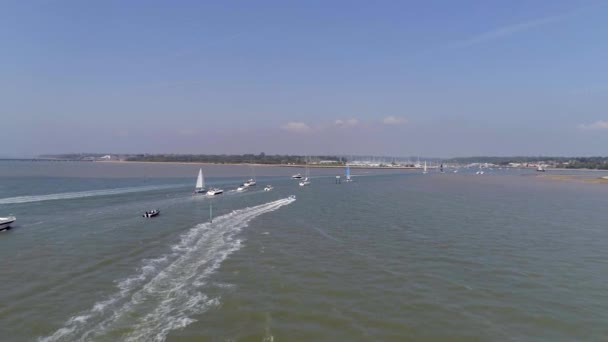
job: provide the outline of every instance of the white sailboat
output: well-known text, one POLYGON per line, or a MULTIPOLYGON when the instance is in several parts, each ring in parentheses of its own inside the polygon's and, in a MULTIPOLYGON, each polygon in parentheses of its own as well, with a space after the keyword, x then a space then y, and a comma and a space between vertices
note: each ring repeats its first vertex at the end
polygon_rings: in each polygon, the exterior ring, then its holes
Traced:
POLYGON ((428 173, 427 168, 427 163, 428 162, 424 161, 423 174, 427 174, 428 173))
POLYGON ((479 170, 475 173, 478 175, 483 175, 484 173, 484 171, 482 169, 482 165, 483 164, 479 163, 479 170))
POLYGON ((309 179, 309 170, 308 163, 306 163, 306 165, 305 178, 301 181, 299 182, 299 186, 301 186, 301 187, 310 185, 311 183, 309 179))
POLYGON ((345 172, 346 177, 345 181, 347 182, 351 182, 352 180, 350 174, 350 170, 349 165, 346 165, 345 172))
POLYGON ((194 193, 205 193, 207 192, 205 188, 204 177, 202 170, 203 169, 199 169, 199 171, 195 187, 194 193))

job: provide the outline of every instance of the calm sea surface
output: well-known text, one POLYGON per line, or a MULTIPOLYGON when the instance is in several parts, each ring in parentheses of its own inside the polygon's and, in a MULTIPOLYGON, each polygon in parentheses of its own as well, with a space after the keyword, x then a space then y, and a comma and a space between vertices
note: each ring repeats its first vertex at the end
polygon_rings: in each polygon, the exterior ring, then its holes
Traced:
MULTIPOLYGON (((352 170, 355 182, 336 185, 334 175, 342 170, 312 170, 312 185, 301 189, 288 175, 304 170, 256 166, 257 188, 244 193, 229 192, 215 199, 191 195, 199 165, 0 161, 0 216, 17 215, 15 228, 0 234, 0 341, 469 341, 539 341, 608 340, 608 185, 542 179, 524 170, 493 170, 480 177, 464 170, 456 174, 432 172, 352 170), (162 215, 148 220, 140 216, 145 210, 159 208, 162 215), (273 184, 275 191, 262 192, 265 184, 273 184), (211 204, 214 220, 209 222, 211 204)), ((208 184, 234 189, 252 174, 249 167, 202 165, 208 184)), ((606 173, 588 173, 588 177, 598 177, 606 173)))

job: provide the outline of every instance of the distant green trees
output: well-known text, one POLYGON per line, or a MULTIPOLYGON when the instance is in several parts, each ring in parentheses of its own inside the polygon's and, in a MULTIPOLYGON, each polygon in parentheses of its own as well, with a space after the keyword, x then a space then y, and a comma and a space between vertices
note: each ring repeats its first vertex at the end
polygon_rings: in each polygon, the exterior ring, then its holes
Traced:
POLYGON ((345 159, 334 156, 320 156, 310 157, 290 155, 267 155, 263 152, 259 154, 228 155, 224 154, 218 155, 173 154, 143 154, 129 155, 124 159, 128 161, 166 162, 194 162, 207 163, 230 164, 240 164, 244 163, 261 164, 305 164, 307 159, 313 162, 316 160, 327 160, 335 161, 336 164, 343 164, 345 159))

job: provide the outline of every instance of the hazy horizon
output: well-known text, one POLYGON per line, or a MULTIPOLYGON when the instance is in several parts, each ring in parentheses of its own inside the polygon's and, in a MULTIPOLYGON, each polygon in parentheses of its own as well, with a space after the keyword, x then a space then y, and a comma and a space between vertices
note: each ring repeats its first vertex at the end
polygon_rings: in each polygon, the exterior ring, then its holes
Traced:
POLYGON ((559 1, 545 2, 424 1, 414 2, 313 1, 304 3, 274 1, 219 3, 147 1, 113 2, 39 1, 35 2, 7 1, 0 16, 0 32, 5 52, 0 55, 0 112, 4 129, 0 139, 0 156, 23 157, 84 151, 114 151, 124 153, 240 154, 245 153, 339 155, 435 156, 442 158, 469 156, 604 156, 608 140, 608 44, 607 1, 559 1))

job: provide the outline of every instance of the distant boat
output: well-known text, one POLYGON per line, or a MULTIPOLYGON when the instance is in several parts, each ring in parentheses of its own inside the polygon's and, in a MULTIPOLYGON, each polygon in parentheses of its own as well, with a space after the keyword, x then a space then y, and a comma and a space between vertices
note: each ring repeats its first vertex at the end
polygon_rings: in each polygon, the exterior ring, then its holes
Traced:
POLYGON ((16 221, 16 217, 12 216, 7 216, 9 217, 0 217, 0 230, 9 229, 11 224, 15 222, 16 221))
POLYGON ((199 171, 197 179, 195 188, 194 193, 205 193, 206 191, 205 186, 203 173, 201 168, 199 171))
POLYGON ((539 164, 536 169, 537 172, 546 172, 546 170, 543 165, 539 164))
POLYGON ((241 192, 247 190, 248 187, 244 184, 242 184, 235 190, 241 192))
POLYGON ((440 166, 440 172, 443 173, 444 173, 443 163, 441 163, 440 166))
POLYGON ((299 172, 298 174, 292 175, 291 178, 294 179, 302 179, 303 177, 299 172))
POLYGON ((159 215, 160 211, 157 209, 153 209, 155 210, 147 211, 145 212, 143 216, 144 217, 149 218, 154 217, 159 215))
POLYGON ((484 171, 482 169, 482 165, 483 164, 479 163, 479 170, 475 173, 478 175, 483 175, 484 173, 484 171))
POLYGON ((423 174, 427 174, 428 173, 427 168, 427 162, 425 161, 424 163, 423 174))
POLYGON ((301 181, 299 182, 299 186, 301 186, 301 187, 310 185, 311 183, 309 179, 309 168, 307 162, 306 164, 306 169, 305 173, 306 177, 301 181))
POLYGON ((351 182, 352 180, 350 174, 350 170, 349 165, 346 165, 345 170, 346 179, 344 180, 347 182, 351 182))
POLYGON ((252 177, 244 183, 242 184, 246 187, 255 186, 257 184, 255 179, 255 175, 254 173, 253 166, 251 169, 252 177))
POLYGON ((271 185, 267 185, 264 189, 265 192, 268 192, 273 190, 273 187, 271 185))
POLYGON ((216 188, 212 188, 208 190, 206 194, 209 196, 213 196, 223 194, 224 191, 222 189, 216 188))

